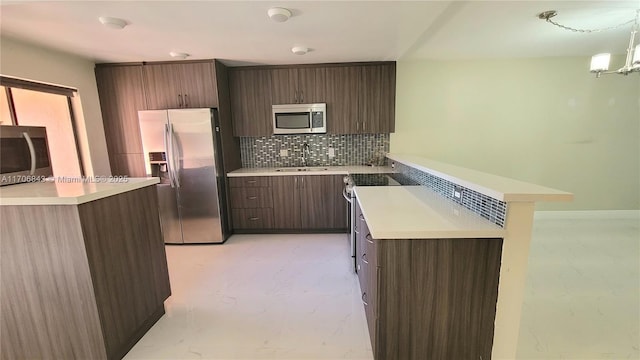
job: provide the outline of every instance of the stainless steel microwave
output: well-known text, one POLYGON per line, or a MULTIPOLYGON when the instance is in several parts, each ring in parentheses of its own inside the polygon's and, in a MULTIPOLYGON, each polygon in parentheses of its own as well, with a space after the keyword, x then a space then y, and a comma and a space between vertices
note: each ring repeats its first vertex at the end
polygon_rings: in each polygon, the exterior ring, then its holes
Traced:
POLYGON ((277 105, 272 105, 273 121, 273 130, 274 134, 315 134, 326 133, 326 103, 319 103, 317 104, 299 104, 277 105))
POLYGON ((44 179, 53 175, 45 127, 27 126, 10 126, 2 125, 0 128, 0 185, 6 185, 27 182, 41 181, 44 179))

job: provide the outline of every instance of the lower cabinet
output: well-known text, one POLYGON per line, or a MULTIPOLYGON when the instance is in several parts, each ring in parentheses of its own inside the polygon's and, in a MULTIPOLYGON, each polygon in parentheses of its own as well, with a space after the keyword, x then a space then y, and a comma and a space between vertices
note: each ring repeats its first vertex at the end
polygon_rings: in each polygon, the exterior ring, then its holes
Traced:
POLYGON ((0 359, 121 359, 164 313, 164 301, 171 295, 165 251, 159 220, 156 186, 150 186, 76 205, 0 206, 0 217, 12 226, 0 226, 2 260, 1 267, 0 300, 3 315, 0 319, 2 333, 0 351, 0 359))
POLYGON ((371 238, 364 217, 359 217, 357 240, 358 274, 374 355, 378 359, 490 359, 492 350, 502 243, 502 239, 393 239, 383 240, 371 238))
POLYGON ((230 177, 231 202, 234 230, 254 230, 299 231, 329 231, 336 230, 347 231, 347 203, 342 197, 343 175, 289 175, 287 176, 238 177, 230 177))

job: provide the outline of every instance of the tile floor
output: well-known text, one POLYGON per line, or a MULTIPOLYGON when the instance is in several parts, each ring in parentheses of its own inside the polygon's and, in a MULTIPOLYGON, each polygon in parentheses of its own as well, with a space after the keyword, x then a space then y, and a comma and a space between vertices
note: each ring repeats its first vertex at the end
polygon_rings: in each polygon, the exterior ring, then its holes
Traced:
MULTIPOLYGON (((139 341, 124 359, 373 359, 356 277, 351 273, 346 235, 235 235, 224 245, 166 246, 173 294, 166 302, 167 314, 139 341)), ((517 359, 640 359, 640 354, 640 220, 536 220, 530 258, 517 359)))

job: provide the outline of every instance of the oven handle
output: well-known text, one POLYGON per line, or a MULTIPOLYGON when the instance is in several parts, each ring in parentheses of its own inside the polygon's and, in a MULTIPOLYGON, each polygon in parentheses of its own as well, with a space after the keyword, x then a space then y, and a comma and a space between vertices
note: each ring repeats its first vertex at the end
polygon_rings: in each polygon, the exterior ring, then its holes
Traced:
POLYGON ((350 203, 354 202, 353 201, 353 200, 347 193, 346 187, 345 189, 344 187, 342 194, 346 201, 350 203))
POLYGON ((36 158, 35 149, 32 141, 28 133, 27 132, 23 132, 22 134, 26 141, 29 149, 31 159, 30 174, 30 175, 34 175, 36 167, 36 158))

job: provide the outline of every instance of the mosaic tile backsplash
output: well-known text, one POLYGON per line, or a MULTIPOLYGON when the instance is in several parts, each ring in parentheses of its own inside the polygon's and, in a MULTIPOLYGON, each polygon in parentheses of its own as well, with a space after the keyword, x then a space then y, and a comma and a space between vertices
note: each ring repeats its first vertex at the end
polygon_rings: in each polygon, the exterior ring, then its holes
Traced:
MULTIPOLYGON (((449 181, 395 161, 395 169, 411 179, 423 185, 428 187, 439 194, 461 205, 478 214, 501 227, 504 227, 507 206, 505 202, 496 199, 477 192, 468 188, 457 185, 449 181), (462 195, 461 200, 453 197, 454 186, 458 186, 462 188, 462 195)), ((389 164, 394 161, 387 159, 389 164)))
POLYGON ((389 134, 346 134, 342 135, 322 134, 312 135, 276 135, 269 137, 240 137, 242 166, 247 168, 262 167, 274 167, 303 166, 302 153, 304 143, 308 144, 310 151, 307 162, 307 166, 331 166, 371 164, 378 165, 384 165, 385 155, 389 150, 389 134), (329 157, 330 148, 334 150, 334 157, 329 157), (281 150, 286 150, 287 156, 281 156, 281 150))

